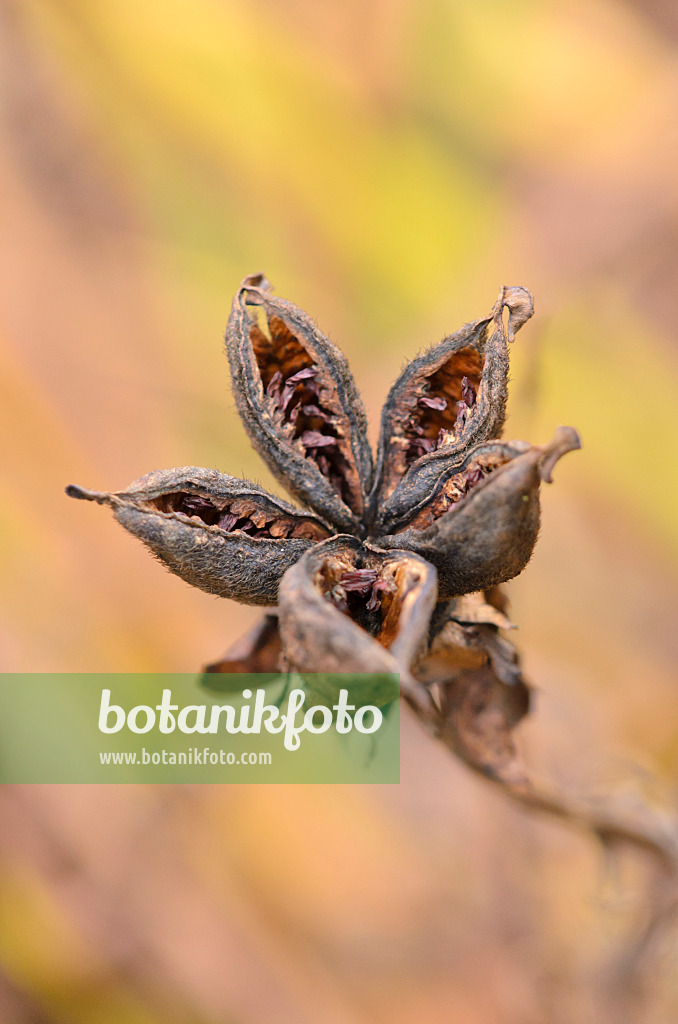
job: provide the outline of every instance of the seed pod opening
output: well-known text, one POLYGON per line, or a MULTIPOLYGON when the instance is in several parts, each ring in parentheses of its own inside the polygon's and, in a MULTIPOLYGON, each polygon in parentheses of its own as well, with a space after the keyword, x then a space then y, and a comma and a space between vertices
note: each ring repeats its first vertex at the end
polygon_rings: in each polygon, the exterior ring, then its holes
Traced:
POLYGON ((410 363, 392 387, 383 410, 374 487, 370 502, 370 516, 373 523, 381 506, 407 474, 423 460, 434 461, 440 452, 446 457, 462 454, 478 442, 499 436, 504 421, 507 390, 508 356, 507 341, 532 313, 531 294, 522 288, 503 288, 490 316, 468 324, 410 363), (509 308, 508 325, 504 325, 503 310, 509 308))
POLYGON ((413 468, 392 494, 380 507, 375 518, 374 527, 375 535, 400 533, 407 529, 423 530, 434 523, 437 519, 500 468, 531 447, 528 443, 519 441, 511 442, 491 441, 476 446, 466 453, 441 456, 434 462, 423 460, 413 468))
POLYGON ((207 592, 253 604, 274 604, 277 599, 277 586, 283 574, 311 545, 327 538, 331 532, 321 520, 269 495, 252 483, 197 467, 186 467, 150 473, 122 492, 95 492, 71 485, 66 492, 71 496, 109 505, 119 523, 145 543, 172 572, 207 592))
POLYGON ((511 445, 498 442, 480 446, 466 457, 460 470, 444 474, 428 500, 422 503, 405 522, 398 523, 396 535, 380 537, 377 542, 381 547, 411 550, 430 561, 437 568, 440 599, 445 599, 489 588, 513 578, 524 568, 531 556, 539 528, 539 488, 543 479, 548 480, 555 461, 568 451, 581 447, 579 437, 572 428, 560 427, 550 445, 527 448, 520 442, 511 445))
POLYGON ((372 476, 372 458, 366 432, 366 414, 344 356, 298 307, 273 295, 268 282, 259 274, 245 279, 235 299, 225 337, 232 376, 235 401, 252 442, 284 486, 302 502, 313 507, 341 529, 360 535, 362 515, 372 476), (250 311, 259 306, 263 315, 262 322, 250 311))
POLYGON ((279 600, 280 627, 284 653, 290 665, 298 671, 349 672, 406 672, 425 647, 430 617, 436 601, 435 570, 421 559, 407 552, 383 552, 348 537, 338 537, 317 546, 286 573, 280 585, 279 600))

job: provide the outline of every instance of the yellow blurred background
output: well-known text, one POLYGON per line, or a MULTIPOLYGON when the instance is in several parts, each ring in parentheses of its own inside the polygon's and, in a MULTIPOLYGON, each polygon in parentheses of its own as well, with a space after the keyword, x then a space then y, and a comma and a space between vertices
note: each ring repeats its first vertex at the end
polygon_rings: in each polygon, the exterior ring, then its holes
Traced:
MULTIPOLYGON (((323 0, 5 0, 0 9, 0 390, 2 394, 0 671, 192 671, 217 658, 254 618, 253 611, 203 594, 162 570, 105 510, 67 500, 66 483, 117 490, 151 469, 194 464, 248 476, 279 490, 253 454, 233 408, 221 338, 233 293, 243 275, 263 269, 280 294, 303 306, 347 353, 376 431, 381 401, 406 358, 490 309, 501 284, 529 286, 538 312, 514 344, 507 436, 541 442, 562 422, 579 428, 585 448, 563 461, 543 496, 543 531, 530 567, 509 589, 527 674, 537 688, 536 712, 519 732, 526 762, 570 790, 648 800, 678 813, 678 631, 674 622, 678 595, 678 346, 678 16, 669 0, 323 0)), ((678 1019, 676 936, 655 950, 637 1001, 615 1004, 619 956, 643 899, 642 866, 627 857, 610 867, 592 842, 508 807, 406 720, 400 787, 5 787, 0 797, 0 1018, 4 1024, 420 1024, 587 1024, 599 1021, 668 1024, 678 1019)))

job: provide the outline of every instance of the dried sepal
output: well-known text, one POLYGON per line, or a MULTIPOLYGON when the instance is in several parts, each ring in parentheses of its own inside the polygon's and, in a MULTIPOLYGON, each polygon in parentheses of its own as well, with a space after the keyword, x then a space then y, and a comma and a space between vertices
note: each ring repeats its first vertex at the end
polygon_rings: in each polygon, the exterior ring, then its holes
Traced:
POLYGON ((450 484, 455 475, 444 475, 428 502, 441 511, 430 523, 426 505, 417 509, 414 517, 393 536, 380 536, 377 542, 383 548, 398 548, 415 552, 432 563, 437 568, 440 599, 445 599, 495 586, 512 578, 522 571, 531 556, 539 528, 539 488, 543 479, 549 479, 554 462, 566 452, 580 447, 579 437, 572 428, 560 427, 550 444, 524 449, 524 445, 481 446, 467 457, 461 466, 468 468, 479 455, 492 447, 507 460, 477 481, 447 507, 440 499, 450 495, 450 484))
POLYGON ((313 508, 343 531, 361 535, 363 513, 372 478, 372 460, 363 405, 344 356, 299 307, 272 294, 270 285, 262 275, 246 277, 234 301, 226 333, 226 342, 236 404, 251 440, 278 479, 302 503, 313 508), (263 324, 249 310, 252 306, 262 308, 263 324))
POLYGON ((435 463, 440 454, 446 457, 462 454, 479 442, 499 436, 504 422, 507 393, 508 359, 508 342, 533 312, 532 297, 525 288, 505 287, 501 291, 491 314, 468 324, 408 364, 390 391, 383 410, 374 486, 370 502, 370 515, 373 522, 382 504, 421 459, 435 463), (506 327, 503 316, 504 308, 509 310, 506 327))
POLYGON ((436 600, 435 570, 418 557, 406 552, 382 552, 345 535, 316 546, 285 574, 279 589, 279 615, 284 657, 291 668, 300 672, 404 674, 419 657, 428 642, 428 625, 436 600))
MULTIPOLYGON (((209 675, 261 673, 275 673, 281 670, 281 657, 282 651, 277 614, 271 610, 265 614, 242 636, 232 644, 222 658, 204 668, 205 677, 202 684, 209 687, 209 675)), ((224 688, 219 681, 219 690, 224 688)))
POLYGON ((207 469, 184 467, 150 473, 121 492, 97 492, 71 485, 66 492, 71 496, 111 506, 118 522, 147 545, 156 557, 178 576, 205 591, 251 604, 275 605, 278 584, 285 571, 311 546, 329 536, 330 530, 320 519, 268 494, 254 484, 207 469))
POLYGON ((473 593, 439 604, 432 619, 430 643, 425 657, 417 666, 417 675, 425 683, 453 679, 459 671, 479 668, 489 662, 498 679, 506 685, 513 686, 523 681, 517 652, 512 643, 501 634, 500 630, 508 630, 516 628, 505 614, 488 602, 485 593, 473 593))
POLYGON ((495 587, 485 592, 479 592, 462 595, 454 599, 448 603, 448 614, 458 622, 467 625, 489 625, 500 629, 511 630, 517 628, 513 622, 509 619, 506 613, 508 601, 499 587, 495 587), (497 605, 498 596, 501 603, 497 605))
POLYGON ((434 687, 439 706, 438 732, 466 763, 490 778, 519 783, 523 778, 523 770, 516 756, 513 731, 530 709, 530 689, 523 676, 517 650, 499 631, 512 625, 497 605, 506 603, 495 593, 476 593, 439 605, 433 618, 428 656, 417 668, 417 678, 434 687))

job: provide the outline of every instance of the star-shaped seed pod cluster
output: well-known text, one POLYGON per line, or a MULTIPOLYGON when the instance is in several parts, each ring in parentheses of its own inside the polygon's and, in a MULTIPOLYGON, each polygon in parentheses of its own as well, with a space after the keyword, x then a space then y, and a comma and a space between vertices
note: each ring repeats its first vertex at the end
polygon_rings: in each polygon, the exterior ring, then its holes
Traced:
MULTIPOLYGON (((234 300, 225 336, 235 402, 251 441, 278 480, 300 505, 293 505, 247 481, 206 469, 187 467, 152 472, 120 492, 95 492, 71 484, 67 494, 110 506, 118 522, 138 538, 174 573, 208 593, 269 608, 263 623, 212 671, 250 671, 288 667, 304 672, 400 672, 405 691, 430 684, 432 664, 453 671, 440 649, 457 649, 496 674, 489 638, 501 613, 484 597, 479 601, 487 620, 470 626, 485 639, 470 647, 459 603, 466 595, 486 595, 522 571, 531 556, 539 526, 539 489, 562 454, 580 446, 576 431, 562 426, 545 446, 500 439, 505 417, 510 343, 533 312, 532 295, 523 287, 503 287, 491 312, 448 336, 408 364, 390 390, 383 409, 376 460, 369 446, 364 406, 344 356, 299 307, 276 296, 262 274, 244 279, 234 300)), ((516 685, 517 671, 502 681, 516 685)))

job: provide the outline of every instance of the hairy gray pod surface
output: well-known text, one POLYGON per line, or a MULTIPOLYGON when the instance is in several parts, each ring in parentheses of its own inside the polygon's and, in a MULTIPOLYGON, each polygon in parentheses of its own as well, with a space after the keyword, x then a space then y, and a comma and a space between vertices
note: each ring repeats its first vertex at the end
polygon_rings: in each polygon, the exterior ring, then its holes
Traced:
POLYGON ((524 287, 503 287, 490 312, 443 339, 408 364, 386 396, 376 457, 370 451, 364 407, 345 357, 300 308, 276 296, 262 273, 246 277, 235 296, 225 336, 235 402, 249 437, 271 470, 303 507, 296 507, 251 483, 207 469, 188 467, 152 472, 120 492, 97 492, 70 485, 68 495, 110 506, 117 520, 177 576, 209 593, 267 607, 264 622, 209 669, 213 674, 289 668, 304 672, 399 673, 407 694, 431 683, 432 673, 485 672, 475 690, 523 684, 512 646, 498 634, 508 621, 497 605, 497 586, 521 572, 531 556, 539 526, 539 489, 562 454, 580 446, 575 430, 561 426, 547 446, 499 440, 506 412, 510 343, 533 312, 532 296, 524 287), (470 607, 479 621, 464 622, 470 607))

